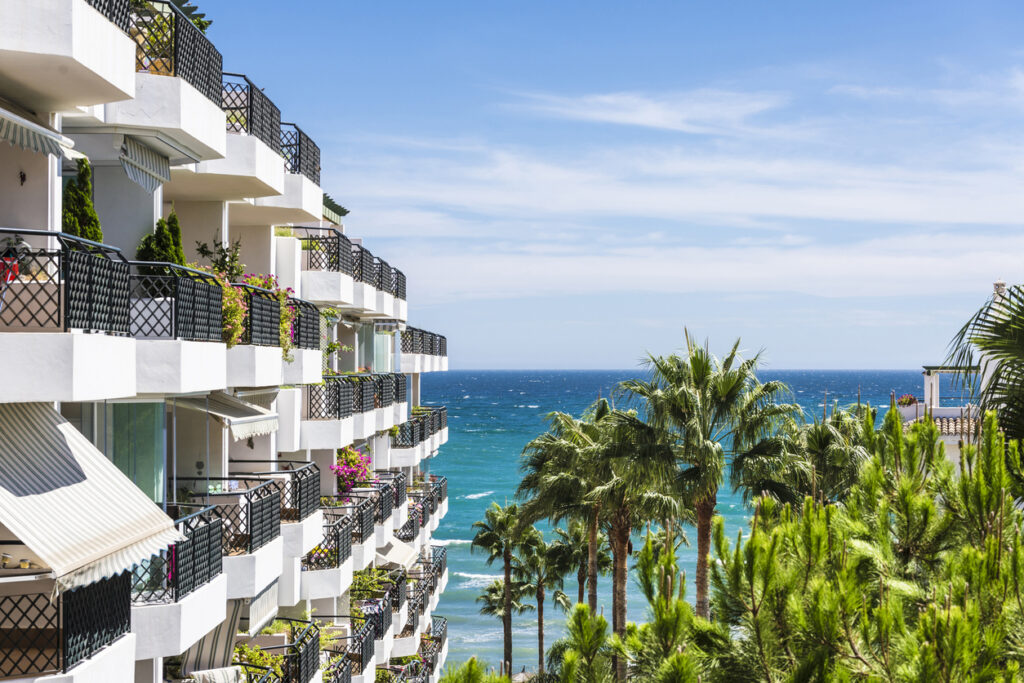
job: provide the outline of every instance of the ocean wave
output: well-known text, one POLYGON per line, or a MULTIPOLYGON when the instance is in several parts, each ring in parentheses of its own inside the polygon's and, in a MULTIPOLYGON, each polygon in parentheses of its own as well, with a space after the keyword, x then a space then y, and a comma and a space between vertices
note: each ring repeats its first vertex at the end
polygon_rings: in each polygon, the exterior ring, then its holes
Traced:
POLYGON ((452 640, 461 643, 473 644, 480 643, 500 643, 504 633, 500 630, 463 630, 455 632, 451 636, 452 640))
POLYGON ((471 543, 471 540, 461 539, 440 539, 432 538, 431 543, 435 545, 449 546, 469 544, 471 543))
POLYGON ((460 579, 460 587, 469 588, 484 588, 490 585, 496 580, 503 577, 497 574, 478 574, 459 572, 455 572, 454 576, 460 579))
POLYGON ((490 490, 484 492, 472 494, 468 494, 464 496, 464 499, 469 500, 476 500, 494 494, 495 492, 494 490, 490 490))
POLYGON ((531 404, 532 405, 528 405, 527 408, 534 409, 540 408, 539 407, 539 405, 531 404))

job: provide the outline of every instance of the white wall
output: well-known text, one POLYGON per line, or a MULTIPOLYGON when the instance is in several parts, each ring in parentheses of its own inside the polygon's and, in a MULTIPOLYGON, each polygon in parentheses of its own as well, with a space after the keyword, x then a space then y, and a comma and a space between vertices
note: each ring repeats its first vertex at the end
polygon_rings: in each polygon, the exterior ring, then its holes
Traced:
POLYGON ((196 241, 203 242, 213 248, 215 238, 225 243, 227 234, 227 206, 225 202, 215 201, 199 201, 193 202, 177 200, 173 202, 164 202, 163 209, 164 217, 168 216, 173 208, 178 217, 181 226, 183 247, 188 262, 206 264, 195 251, 196 241))
MULTIPOLYGON (((55 229, 56 225, 51 224, 51 201, 56 201, 57 226, 59 224, 60 202, 59 190, 53 193, 58 196, 52 197, 50 180, 51 166, 48 156, 20 149, 0 140, 0 227, 9 227, 44 230, 55 229), (22 171, 26 177, 25 184, 21 184, 20 175, 22 171)), ((57 172, 54 164, 53 173, 57 172)))
POLYGON ((151 194, 128 178, 121 165, 111 165, 93 166, 94 204, 102 225, 105 243, 121 248, 127 257, 134 258, 143 235, 153 232, 156 221, 160 216, 162 188, 151 194))
POLYGON ((232 242, 241 238, 240 262, 245 264, 245 271, 249 273, 261 273, 265 274, 274 272, 275 258, 273 236, 273 228, 269 226, 231 226, 229 235, 232 242))

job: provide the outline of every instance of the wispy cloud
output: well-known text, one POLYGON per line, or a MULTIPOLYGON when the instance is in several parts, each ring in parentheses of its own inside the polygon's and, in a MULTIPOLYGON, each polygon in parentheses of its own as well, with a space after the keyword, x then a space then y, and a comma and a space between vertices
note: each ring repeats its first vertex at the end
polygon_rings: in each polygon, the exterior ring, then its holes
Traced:
POLYGON ((633 92, 617 92, 569 96, 541 93, 525 93, 520 95, 521 101, 511 105, 536 113, 571 120, 615 124, 702 135, 730 135, 749 134, 762 129, 751 124, 750 120, 760 114, 781 108, 787 104, 788 98, 782 94, 769 92, 743 92, 713 89, 699 89, 686 92, 656 94, 633 92))

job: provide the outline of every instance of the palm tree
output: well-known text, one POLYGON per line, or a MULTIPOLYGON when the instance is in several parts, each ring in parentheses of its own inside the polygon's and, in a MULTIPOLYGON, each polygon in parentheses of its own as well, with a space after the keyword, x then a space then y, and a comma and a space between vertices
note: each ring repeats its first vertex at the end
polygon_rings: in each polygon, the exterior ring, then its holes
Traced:
POLYGON ((950 343, 950 352, 946 362, 957 372, 964 387, 979 403, 982 411, 996 410, 1000 427, 1010 439, 1024 439, 1024 329, 1021 324, 1024 319, 1024 289, 1020 285, 998 290, 967 322, 950 343))
POLYGON ((515 496, 523 500, 521 524, 528 525, 545 518, 556 524, 563 519, 581 519, 587 524, 588 573, 588 602, 592 611, 597 611, 597 579, 599 570, 600 526, 603 512, 600 503, 587 498, 588 493, 610 475, 601 457, 601 450, 607 443, 607 418, 612 412, 610 402, 600 398, 588 408, 579 420, 564 412, 553 412, 548 415, 549 431, 536 438, 524 448, 523 476, 515 496))
POLYGON ((507 582, 501 579, 497 579, 485 588, 484 592, 476 598, 476 602, 483 604, 479 611, 482 615, 498 617, 502 621, 503 627, 505 650, 505 660, 502 665, 502 674, 511 674, 511 618, 513 614, 518 615, 534 610, 534 605, 524 601, 525 596, 524 591, 525 584, 521 582, 507 582))
POLYGON ((566 622, 567 634, 552 648, 559 660, 559 683, 608 683, 612 678, 611 656, 612 648, 608 631, 608 623, 602 615, 592 613, 587 605, 577 604, 572 610, 566 622))
POLYGON ((544 542, 543 533, 535 527, 531 526, 526 531, 523 545, 514 561, 514 573, 516 580, 522 582, 524 595, 532 595, 536 600, 538 623, 538 672, 543 678, 545 653, 544 642, 544 608, 547 589, 553 590, 553 601, 567 611, 569 604, 568 598, 560 589, 564 585, 565 567, 559 563, 558 548, 553 544, 544 542))
POLYGON ((506 672, 511 672, 512 640, 513 589, 512 568, 513 557, 523 542, 524 529, 519 522, 519 507, 515 504, 510 504, 503 508, 495 502, 485 512, 485 519, 475 522, 471 527, 477 530, 471 544, 471 551, 477 547, 488 553, 487 564, 491 565, 495 560, 501 560, 503 567, 503 601, 500 615, 503 623, 504 639, 504 652, 503 667, 506 672))
MULTIPOLYGON (((566 528, 557 527, 553 530, 558 538, 552 544, 552 550, 559 565, 563 567, 566 574, 576 573, 578 592, 577 603, 583 603, 584 599, 589 562, 588 530, 585 521, 572 518, 566 528)), ((596 555, 597 573, 605 575, 611 570, 612 562, 606 538, 603 534, 599 534, 596 555)))
POLYGON ((620 386, 641 405, 651 433, 646 440, 666 438, 672 443, 679 463, 677 486, 684 499, 693 505, 696 516, 698 558, 696 574, 696 613, 705 618, 709 616, 708 567, 712 521, 727 459, 739 462, 731 474, 734 484, 743 484, 745 469, 786 458, 785 440, 777 434, 779 425, 798 409, 795 405, 778 403, 777 399, 789 390, 778 381, 762 383, 755 376, 761 354, 745 360, 740 357, 738 339, 723 359, 719 359, 695 342, 687 332, 685 355, 649 356, 647 362, 652 372, 650 380, 628 380, 620 386))

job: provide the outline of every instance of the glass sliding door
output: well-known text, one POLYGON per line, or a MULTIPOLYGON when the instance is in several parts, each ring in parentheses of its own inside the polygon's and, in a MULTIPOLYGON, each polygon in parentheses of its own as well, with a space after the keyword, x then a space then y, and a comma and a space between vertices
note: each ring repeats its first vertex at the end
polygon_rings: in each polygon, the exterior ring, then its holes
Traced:
POLYGON ((166 451, 166 417, 164 402, 133 403, 106 403, 105 410, 103 450, 109 459, 144 492, 155 502, 163 502, 165 498, 167 456, 166 451))

